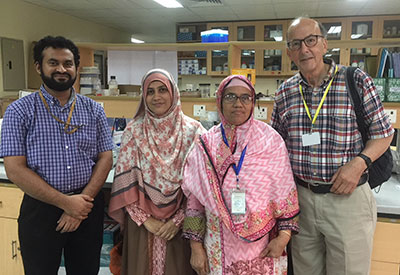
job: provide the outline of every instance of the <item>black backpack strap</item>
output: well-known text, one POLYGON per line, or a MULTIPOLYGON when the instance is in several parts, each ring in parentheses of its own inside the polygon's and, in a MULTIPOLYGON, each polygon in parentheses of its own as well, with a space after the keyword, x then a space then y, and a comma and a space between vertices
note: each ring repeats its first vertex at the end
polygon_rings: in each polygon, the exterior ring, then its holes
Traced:
POLYGON ((354 78, 354 74, 356 69, 358 68, 354 67, 347 67, 346 72, 346 86, 351 96, 351 100, 356 114, 356 118, 358 126, 358 129, 361 134, 363 140, 364 146, 368 139, 366 127, 362 113, 362 105, 359 93, 358 93, 354 78))

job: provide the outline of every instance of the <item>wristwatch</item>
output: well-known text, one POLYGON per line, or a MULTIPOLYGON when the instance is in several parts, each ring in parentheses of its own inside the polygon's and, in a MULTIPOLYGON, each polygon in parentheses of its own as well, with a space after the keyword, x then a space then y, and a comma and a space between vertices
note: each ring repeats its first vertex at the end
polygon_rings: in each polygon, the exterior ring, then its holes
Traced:
POLYGON ((372 163, 371 159, 367 156, 364 154, 360 153, 359 152, 358 157, 362 158, 365 162, 367 167, 366 169, 369 169, 372 163))

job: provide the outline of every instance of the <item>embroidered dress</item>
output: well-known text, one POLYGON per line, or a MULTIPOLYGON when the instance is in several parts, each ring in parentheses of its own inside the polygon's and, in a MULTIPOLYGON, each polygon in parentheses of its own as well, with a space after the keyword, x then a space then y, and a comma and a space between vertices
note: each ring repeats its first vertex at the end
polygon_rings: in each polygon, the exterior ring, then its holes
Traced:
MULTIPOLYGON (((147 274, 165 274, 168 246, 168 242, 147 231, 142 224, 149 216, 165 222, 172 219, 177 227, 181 227, 183 216, 182 206, 184 198, 181 188, 183 163, 189 150, 196 136, 204 131, 200 123, 184 115, 182 111, 179 96, 179 91, 171 75, 164 70, 156 69, 148 72, 144 77, 142 83, 143 95, 137 113, 132 121, 127 126, 124 132, 119 157, 115 169, 115 176, 113 184, 109 209, 109 214, 123 226, 126 213, 134 223, 129 223, 124 234, 124 245, 125 247, 125 237, 131 237, 133 230, 144 230, 144 236, 147 236, 147 243, 148 253, 145 258, 148 262, 148 268, 144 269, 147 274), (157 116, 150 111, 146 105, 145 101, 148 85, 154 81, 161 81, 168 89, 172 98, 172 105, 162 117, 157 116)), ((137 259, 133 259, 128 255, 122 255, 128 264, 140 266, 144 264, 137 259)), ((128 274, 139 274, 135 266, 133 270, 129 267, 128 274)), ((185 260, 176 258, 175 261, 183 262, 185 260)), ((132 247, 141 252, 140 247, 132 247)), ((132 250, 124 247, 125 252, 132 250)), ((187 259, 187 264, 190 268, 189 259, 187 259)))
POLYGON ((223 127, 229 146, 224 143, 222 134, 221 125, 215 126, 202 136, 189 154, 185 164, 184 177, 182 188, 188 199, 183 231, 183 237, 193 240, 203 242, 207 255, 211 274, 287 274, 287 259, 285 255, 277 258, 259 257, 260 253, 265 249, 270 240, 277 236, 277 230, 291 230, 297 233, 298 227, 296 217, 299 212, 296 190, 285 144, 277 132, 266 124, 253 118, 252 111, 250 118, 243 124, 239 126, 230 125, 224 117, 221 110, 223 90, 233 78, 240 79, 248 84, 255 98, 254 88, 246 78, 239 76, 228 76, 220 85, 217 95, 217 104, 221 118, 223 127), (236 175, 232 165, 237 165, 245 148, 246 150, 239 176, 240 189, 245 191, 246 210, 245 214, 231 214, 231 191, 236 188, 236 175))

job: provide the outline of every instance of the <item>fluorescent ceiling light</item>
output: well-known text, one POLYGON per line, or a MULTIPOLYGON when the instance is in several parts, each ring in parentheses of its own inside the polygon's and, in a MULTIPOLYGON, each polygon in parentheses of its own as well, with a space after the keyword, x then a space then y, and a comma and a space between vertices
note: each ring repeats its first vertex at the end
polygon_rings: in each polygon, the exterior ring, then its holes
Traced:
POLYGON ((167 8, 181 8, 183 7, 180 3, 175 0, 154 0, 154 1, 167 8))
POLYGON ((333 52, 340 51, 340 48, 333 48, 331 51, 333 52))
POLYGON ((341 33, 341 26, 331 26, 327 33, 330 34, 336 34, 341 33))
POLYGON ((137 44, 141 43, 145 43, 146 42, 132 37, 131 38, 131 42, 134 43, 139 43, 137 44))
POLYGON ((275 41, 282 41, 282 36, 276 36, 275 38, 274 36, 275 41))

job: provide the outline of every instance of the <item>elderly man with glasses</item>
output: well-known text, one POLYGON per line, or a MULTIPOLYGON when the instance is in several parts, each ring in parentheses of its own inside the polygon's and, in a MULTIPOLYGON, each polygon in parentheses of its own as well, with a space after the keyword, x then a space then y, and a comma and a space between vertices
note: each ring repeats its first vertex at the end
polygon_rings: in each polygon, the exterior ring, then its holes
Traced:
POLYGON ((392 139, 394 131, 384 110, 371 77, 357 68, 353 75, 362 104, 362 115, 367 126, 369 140, 364 147, 357 125, 355 111, 351 102, 351 97, 346 86, 346 68, 324 57, 328 47, 326 32, 321 24, 309 18, 297 18, 290 24, 287 34, 287 53, 290 58, 299 68, 299 72, 282 84, 276 93, 274 108, 271 120, 272 126, 282 135, 288 149, 292 167, 298 188, 299 201, 301 213, 299 219, 300 233, 293 236, 292 249, 294 273, 311 275, 334 274, 340 275, 361 274, 369 274, 373 238, 376 222, 376 203, 367 181, 367 169, 370 164, 386 151, 392 139))

